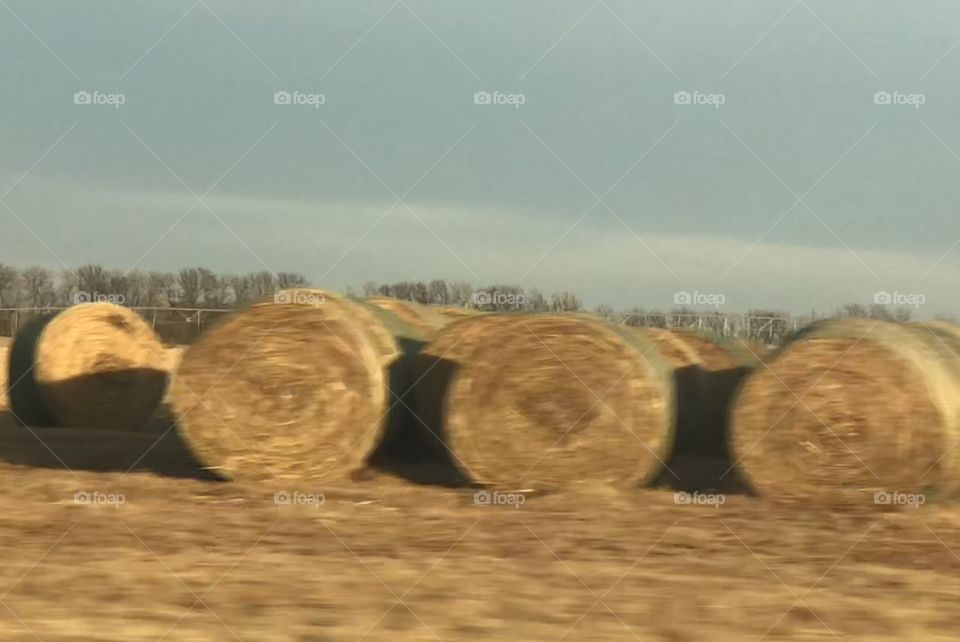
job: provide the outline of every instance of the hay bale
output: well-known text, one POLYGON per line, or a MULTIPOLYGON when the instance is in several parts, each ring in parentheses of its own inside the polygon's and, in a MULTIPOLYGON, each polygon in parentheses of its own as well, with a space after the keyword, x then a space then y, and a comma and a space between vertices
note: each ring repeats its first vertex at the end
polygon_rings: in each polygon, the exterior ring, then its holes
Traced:
POLYGON ((281 292, 275 297, 228 316, 185 351, 172 389, 171 405, 186 442, 203 463, 223 476, 262 479, 323 478, 356 468, 368 456, 387 424, 389 368, 402 354, 396 338, 367 307, 327 291, 302 289, 281 292))
POLYGON ((176 372, 183 355, 187 348, 186 346, 172 346, 164 349, 163 358, 165 370, 171 373, 176 372))
POLYGON ((472 317, 484 313, 474 308, 472 308, 457 306, 436 306, 431 308, 448 319, 448 321, 452 321, 467 317, 472 317))
POLYGON ((7 391, 8 383, 8 362, 10 342, 9 338, 5 337, 0 337, 0 407, 5 407, 8 403, 8 395, 7 391))
POLYGON ((433 308, 415 302, 401 300, 389 297, 367 297, 364 302, 388 312, 395 317, 412 327, 420 337, 430 337, 444 327, 450 321, 433 308))
POLYGON ((673 391, 668 371, 651 342, 637 333, 569 315, 488 314, 461 320, 448 326, 427 346, 418 365, 418 382, 414 389, 428 441, 441 453, 448 452, 465 475, 478 483, 509 487, 551 487, 589 478, 632 483, 651 477, 669 455, 673 438, 673 391))
POLYGON ((662 354, 670 361, 674 368, 695 366, 709 372, 759 365, 760 355, 743 341, 736 338, 729 338, 688 329, 676 328, 667 329, 661 328, 638 327, 637 330, 645 334, 653 340, 662 354))
POLYGON ((162 399, 168 379, 163 364, 163 348, 156 334, 133 310, 104 302, 73 306, 55 316, 39 319, 27 325, 16 337, 11 352, 9 367, 10 400, 13 411, 22 422, 66 427, 135 430, 142 428, 162 399))
POLYGON ((673 369, 699 364, 701 359, 694 347, 690 345, 677 333, 667 329, 658 328, 638 327, 637 331, 652 340, 657 350, 670 365, 673 369))
POLYGON ((939 494, 955 492, 960 480, 960 448, 955 448, 960 420, 960 339, 946 330, 850 318, 817 323, 798 334, 747 381, 736 399, 733 415, 733 450, 740 465, 757 492, 779 497, 809 497, 826 501, 872 503, 874 492, 939 494))

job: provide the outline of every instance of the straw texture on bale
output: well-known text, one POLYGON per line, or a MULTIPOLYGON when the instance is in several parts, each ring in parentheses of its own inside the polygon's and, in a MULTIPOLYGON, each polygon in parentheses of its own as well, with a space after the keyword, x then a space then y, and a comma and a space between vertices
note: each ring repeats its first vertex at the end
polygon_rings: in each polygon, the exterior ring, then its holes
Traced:
POLYGON ((164 349, 164 368, 169 372, 176 372, 183 354, 186 350, 186 346, 173 346, 164 349))
POLYGON ((649 341, 640 335, 569 315, 488 314, 453 322, 428 345, 418 366, 418 382, 414 389, 431 443, 445 449, 467 477, 478 483, 507 487, 550 487, 590 478, 629 483, 647 479, 667 459, 672 442, 674 402, 669 370, 649 341))
POLYGON ((27 325, 17 336, 11 349, 9 379, 12 410, 22 422, 69 427, 134 430, 141 429, 161 401, 167 384, 162 343, 146 322, 130 309, 107 303, 91 303, 74 306, 53 317, 44 318, 27 325))
POLYGON ((483 313, 477 309, 458 306, 437 306, 432 309, 445 317, 450 321, 466 317, 476 316, 483 313))
POLYGON ((367 306, 324 290, 283 291, 275 298, 230 315, 187 349, 181 360, 170 401, 186 441, 199 460, 222 475, 234 478, 278 479, 287 478, 322 478, 354 469, 364 461, 385 428, 389 398, 389 367, 401 354, 395 337, 367 306))
POLYGON ((0 337, 0 407, 8 406, 8 362, 10 342, 8 338, 4 337, 0 337))
POLYGON ((733 415, 733 450, 752 486, 761 494, 788 497, 800 496, 832 501, 874 502, 874 493, 955 494, 960 478, 960 448, 953 448, 960 436, 960 335, 940 328, 857 319, 822 321, 801 332, 749 378, 736 399, 733 415))
POLYGON ((674 369, 697 364, 701 361, 696 350, 685 341, 676 333, 670 330, 657 328, 638 328, 638 332, 652 340, 658 352, 669 364, 674 369))
POLYGON ((697 366, 706 371, 713 371, 757 365, 762 355, 737 338, 727 338, 703 333, 687 329, 673 329, 640 327, 636 329, 647 335, 656 343, 657 347, 675 368, 697 366))
POLYGON ((415 302, 401 300, 389 297, 369 297, 364 301, 376 307, 387 311, 411 327, 422 337, 428 337, 434 334, 450 321, 433 308, 415 302))

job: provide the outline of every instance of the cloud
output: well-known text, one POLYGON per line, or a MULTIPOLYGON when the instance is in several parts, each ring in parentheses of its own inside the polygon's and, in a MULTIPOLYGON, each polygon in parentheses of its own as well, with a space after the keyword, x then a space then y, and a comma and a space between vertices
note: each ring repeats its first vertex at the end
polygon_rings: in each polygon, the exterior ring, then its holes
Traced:
POLYGON ((601 208, 576 221, 576 216, 552 217, 530 210, 417 203, 390 207, 392 199, 377 202, 325 201, 215 193, 184 216, 195 199, 187 193, 97 189, 87 183, 27 177, 9 202, 54 253, 50 254, 26 229, 14 229, 0 241, 8 261, 28 265, 46 254, 45 264, 56 266, 56 255, 72 266, 112 255, 117 260, 101 262, 123 268, 138 262, 141 268, 170 270, 197 263, 225 273, 263 269, 300 271, 321 285, 341 288, 367 281, 444 278, 480 284, 517 283, 546 292, 562 289, 574 290, 590 305, 605 303, 621 307, 671 308, 676 291, 723 293, 729 311, 765 308, 825 312, 849 302, 870 303, 877 291, 925 294, 925 312, 960 313, 954 295, 957 257, 949 254, 931 270, 938 256, 835 246, 825 247, 666 234, 627 229, 601 208))

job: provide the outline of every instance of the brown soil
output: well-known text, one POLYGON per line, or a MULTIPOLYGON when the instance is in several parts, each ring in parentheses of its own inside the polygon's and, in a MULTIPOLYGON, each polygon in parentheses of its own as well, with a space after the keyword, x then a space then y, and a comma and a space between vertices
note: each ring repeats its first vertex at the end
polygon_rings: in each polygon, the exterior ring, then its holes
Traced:
POLYGON ((526 497, 522 506, 474 504, 474 491, 413 484, 381 473, 318 487, 273 487, 195 479, 165 440, 125 473, 154 440, 143 434, 89 441, 80 446, 54 431, 20 429, 7 418, 0 427, 0 481, 5 489, 0 519, 2 609, 0 613, 0 639, 62 641, 240 640, 310 642, 325 640, 738 640, 749 639, 954 640, 960 628, 960 556, 960 509, 933 505, 896 511, 871 506, 840 512, 732 495, 721 506, 676 504, 672 490, 626 490, 603 484, 577 484, 557 493, 526 497), (275 504, 276 491, 304 494, 295 504, 275 504), (41 442, 46 442, 74 471, 63 468, 41 442))

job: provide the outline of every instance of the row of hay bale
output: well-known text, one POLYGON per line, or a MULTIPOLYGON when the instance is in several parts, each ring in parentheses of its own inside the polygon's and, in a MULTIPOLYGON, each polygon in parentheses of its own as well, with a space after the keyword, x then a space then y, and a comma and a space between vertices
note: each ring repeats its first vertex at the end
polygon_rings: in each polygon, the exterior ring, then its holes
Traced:
POLYGON ((167 351, 134 312, 104 304, 78 306, 24 330, 11 347, 9 377, 10 405, 24 423, 123 429, 143 424, 160 402, 177 359, 168 397, 183 440, 207 467, 227 477, 255 479, 324 478, 361 468, 375 452, 445 461, 473 482, 511 488, 552 487, 590 478, 627 484, 662 480, 688 486, 689 462, 713 461, 712 480, 703 478, 704 463, 694 465, 695 485, 715 485, 739 473, 760 494, 841 499, 876 492, 951 494, 960 481, 960 329, 947 325, 898 324, 865 320, 837 320, 812 324, 775 353, 761 359, 756 348, 684 331, 613 326, 589 315, 471 314, 382 298, 361 301, 311 289, 257 304, 228 316, 181 355, 167 351))
MULTIPOLYGON (((185 353, 173 385, 172 404, 185 438, 201 459, 226 476, 251 478, 322 477, 358 468, 376 452, 449 463, 471 482, 501 486, 551 487, 586 479, 634 483, 653 478, 673 456, 677 442, 721 456, 726 444, 718 424, 724 408, 708 375, 720 371, 741 371, 757 360, 748 350, 718 344, 692 333, 645 330, 609 325, 586 315, 466 314, 383 298, 358 301, 322 292, 323 305, 260 304, 236 314, 205 335, 185 353)), ((309 291, 284 301, 310 301, 309 291)))
POLYGON ((25 424, 139 430, 171 387, 167 397, 183 439, 202 463, 226 477, 250 478, 322 477, 360 468, 375 452, 448 462, 473 482, 500 485, 552 486, 588 478, 629 482, 650 479, 674 454, 676 444, 714 454, 724 448, 721 429, 706 425, 722 414, 708 373, 741 367, 750 355, 693 334, 612 326, 586 315, 471 314, 460 309, 431 308, 384 297, 359 301, 324 291, 291 291, 228 316, 187 350, 165 350, 148 326, 132 311, 106 304, 81 305, 28 327, 17 338, 10 361, 11 401, 15 415, 25 424))

